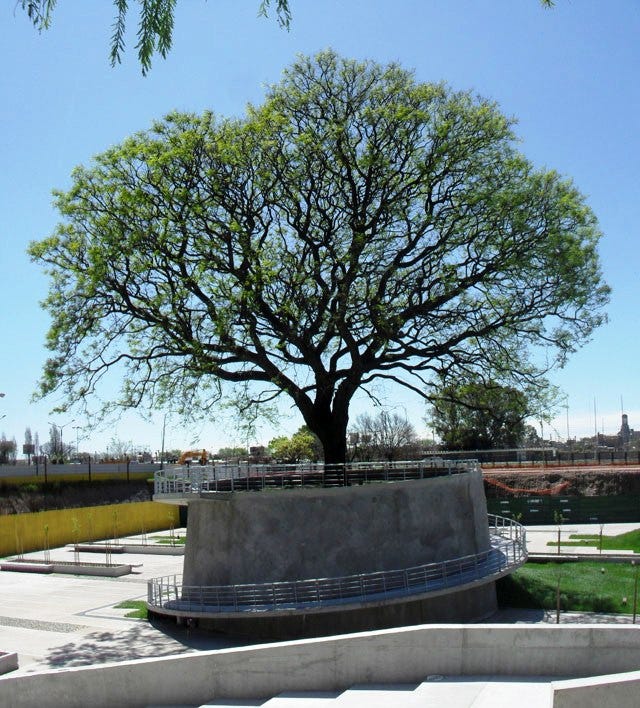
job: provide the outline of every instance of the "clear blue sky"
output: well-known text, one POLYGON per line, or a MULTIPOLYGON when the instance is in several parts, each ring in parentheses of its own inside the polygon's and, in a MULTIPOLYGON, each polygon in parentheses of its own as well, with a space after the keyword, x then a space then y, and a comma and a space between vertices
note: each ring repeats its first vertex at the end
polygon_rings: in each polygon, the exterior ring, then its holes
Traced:
MULTIPOLYGON (((292 0, 293 22, 289 33, 278 28, 275 19, 257 18, 258 0, 178 0, 173 48, 167 60, 156 59, 148 77, 142 77, 133 49, 137 16, 130 14, 128 46, 122 65, 112 69, 107 60, 113 9, 112 0, 68 0, 58 3, 52 28, 39 36, 13 0, 0 8, 0 160, 0 199, 2 336, 0 354, 0 432, 22 444, 27 425, 46 442, 50 420, 64 426, 64 441, 86 438, 80 448, 103 451, 112 437, 159 449, 162 413, 151 426, 131 415, 105 430, 75 431, 74 414, 52 417, 49 413, 54 401, 31 403, 46 353, 43 342, 49 321, 38 305, 47 290, 46 278, 24 253, 28 243, 51 233, 58 219, 51 206, 51 189, 68 187, 72 168, 174 109, 197 111, 209 109, 224 115, 241 115, 247 102, 260 102, 266 84, 276 82, 298 53, 312 54, 329 47, 348 57, 400 62, 423 81, 445 81, 456 89, 471 89, 498 102, 506 114, 518 117, 522 151, 538 166, 552 167, 574 179, 599 218, 604 237, 600 249, 605 277, 613 289, 608 322, 554 379, 568 397, 570 436, 593 434, 594 427, 611 434, 619 429, 622 396, 631 427, 640 428, 640 380, 638 376, 640 172, 640 1, 558 0, 555 10, 544 10, 536 0, 292 0)), ((227 422, 219 421, 185 432, 169 421, 166 446, 185 447, 193 440, 210 449, 242 442, 227 422)), ((425 434, 423 404, 389 389, 386 404, 407 412, 421 434, 425 434)), ((301 422, 285 407, 280 434, 294 431, 301 422)), ((565 413, 556 422, 557 435, 567 436, 565 413)), ((265 428, 254 442, 266 442, 277 432, 265 428)))

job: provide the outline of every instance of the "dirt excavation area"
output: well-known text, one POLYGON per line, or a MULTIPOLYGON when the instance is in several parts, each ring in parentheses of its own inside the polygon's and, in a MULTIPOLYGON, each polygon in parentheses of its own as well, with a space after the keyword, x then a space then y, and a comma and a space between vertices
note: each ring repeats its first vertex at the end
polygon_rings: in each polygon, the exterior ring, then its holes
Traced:
POLYGON ((75 508, 132 502, 151 501, 154 486, 145 480, 126 481, 58 482, 47 484, 34 484, 14 485, 0 484, 0 515, 33 512, 69 508, 75 508))
POLYGON ((619 465, 569 466, 564 467, 548 466, 528 467, 523 465, 504 468, 483 467, 483 474, 485 481, 485 491, 488 499, 504 497, 505 494, 516 496, 542 495, 593 496, 640 495, 640 466, 636 465, 623 466, 619 465))

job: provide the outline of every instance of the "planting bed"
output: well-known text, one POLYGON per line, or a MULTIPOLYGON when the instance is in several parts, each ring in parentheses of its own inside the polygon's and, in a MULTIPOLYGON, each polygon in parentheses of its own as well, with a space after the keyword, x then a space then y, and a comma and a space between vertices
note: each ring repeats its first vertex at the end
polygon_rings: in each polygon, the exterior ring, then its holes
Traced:
POLYGON ((60 573, 78 575, 88 575, 106 577, 119 577, 132 572, 132 565, 121 564, 92 563, 68 561, 47 561, 39 559, 28 559, 12 558, 0 562, 0 570, 5 571, 43 573, 60 573))
POLYGON ((108 545, 104 543, 83 543, 70 546, 77 552, 84 552, 105 553, 108 551, 111 553, 126 553, 156 555, 170 555, 175 556, 180 555, 184 555, 184 546, 174 545, 176 546, 155 544, 133 544, 129 543, 121 544, 108 545))

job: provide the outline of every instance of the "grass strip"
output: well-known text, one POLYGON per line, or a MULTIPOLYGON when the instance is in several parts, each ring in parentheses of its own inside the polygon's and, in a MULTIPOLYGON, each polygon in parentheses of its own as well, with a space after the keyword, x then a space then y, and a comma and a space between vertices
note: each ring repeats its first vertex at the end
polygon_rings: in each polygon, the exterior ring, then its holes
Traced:
POLYGON ((528 563, 511 575, 498 581, 497 585, 499 605, 504 606, 551 610, 556 608, 558 584, 560 589, 560 608, 564 611, 572 611, 606 613, 633 613, 634 592, 639 566, 633 566, 629 563, 610 563, 592 562, 550 563, 528 563))
POLYGON ((186 537, 176 537, 172 539, 169 537, 154 537, 155 543, 159 545, 167 545, 176 546, 185 545, 186 541, 186 537))
POLYGON ((141 600, 126 600, 114 606, 120 609, 131 609, 132 611, 124 615, 128 618, 144 619, 148 619, 147 607, 146 602, 141 600))
MULTIPOLYGON (((592 547, 599 549, 602 542, 602 550, 627 550, 640 553, 640 529, 635 529, 631 531, 613 536, 603 535, 601 539, 599 534, 573 534, 569 537, 569 541, 561 541, 560 546, 567 546, 592 547)), ((550 541, 546 545, 558 547, 557 541, 550 541)))

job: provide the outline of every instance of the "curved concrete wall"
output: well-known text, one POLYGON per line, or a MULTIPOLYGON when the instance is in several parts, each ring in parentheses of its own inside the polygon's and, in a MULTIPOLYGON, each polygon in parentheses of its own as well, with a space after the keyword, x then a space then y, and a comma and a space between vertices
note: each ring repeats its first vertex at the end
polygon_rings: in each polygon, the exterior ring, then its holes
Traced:
POLYGON ((188 527, 183 579, 185 585, 213 585, 251 583, 338 576, 408 567, 477 553, 489 549, 486 503, 480 470, 450 476, 404 482, 372 484, 342 488, 281 490, 214 495, 189 502, 188 527))

